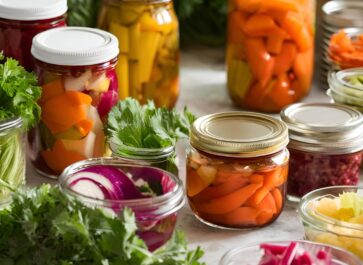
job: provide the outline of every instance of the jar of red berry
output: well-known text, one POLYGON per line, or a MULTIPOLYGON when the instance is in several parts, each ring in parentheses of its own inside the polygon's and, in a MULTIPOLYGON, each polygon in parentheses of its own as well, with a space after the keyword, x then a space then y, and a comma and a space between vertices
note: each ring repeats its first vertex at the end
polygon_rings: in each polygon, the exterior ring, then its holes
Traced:
POLYGON ((323 187, 339 185, 357 185, 359 181, 360 167, 362 161, 363 139, 363 117, 360 112, 347 106, 330 103, 297 103, 289 106, 282 110, 281 115, 282 120, 288 125, 290 141, 288 148, 290 152, 288 186, 287 190, 288 194, 288 199, 295 201, 310 191, 323 187))
POLYGON ((0 0, 0 51, 3 51, 5 56, 14 58, 20 62, 28 71, 33 70, 33 65, 30 51, 33 37, 40 32, 53 28, 65 26, 66 22, 67 0, 39 0, 35 1, 23 0, 0 0))
POLYGON ((118 102, 118 85, 115 68, 119 51, 117 38, 113 35, 102 30, 83 27, 64 27, 46 31, 39 34, 33 39, 32 54, 35 59, 35 71, 42 89, 42 95, 38 103, 42 109, 41 120, 35 131, 29 136, 31 160, 39 172, 49 176, 56 176, 72 163, 89 158, 100 157, 106 155, 104 129, 104 121, 109 111, 118 102))

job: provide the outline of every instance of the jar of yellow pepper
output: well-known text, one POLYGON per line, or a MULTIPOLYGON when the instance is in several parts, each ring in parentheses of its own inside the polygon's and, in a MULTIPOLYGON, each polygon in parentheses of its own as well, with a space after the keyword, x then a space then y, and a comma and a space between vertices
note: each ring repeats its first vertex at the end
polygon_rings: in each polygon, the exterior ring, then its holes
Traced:
POLYGON ((103 0, 102 6, 98 22, 99 27, 112 33, 119 38, 120 52, 118 64, 116 67, 119 83, 119 95, 122 100, 129 96, 137 99, 142 103, 146 103, 147 100, 152 99, 157 106, 165 106, 171 109, 175 104, 179 94, 179 35, 178 22, 173 5, 172 0, 103 0))
POLYGON ((277 112, 286 106, 303 98, 310 90, 313 72, 315 0, 229 0, 228 18, 227 58, 228 74, 228 90, 235 104, 240 106, 258 111, 271 112, 277 112))

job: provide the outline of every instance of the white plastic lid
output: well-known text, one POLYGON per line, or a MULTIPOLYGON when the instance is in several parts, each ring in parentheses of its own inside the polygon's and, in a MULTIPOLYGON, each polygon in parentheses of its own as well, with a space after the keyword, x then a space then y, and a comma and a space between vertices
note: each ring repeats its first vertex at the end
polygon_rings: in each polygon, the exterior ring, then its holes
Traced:
POLYGON ((117 57, 119 52, 118 41, 114 35, 102 30, 84 27, 63 27, 59 28, 56 28, 42 32, 34 37, 31 50, 32 55, 37 59, 43 62, 58 65, 75 66, 92 65, 107 62, 117 57))
POLYGON ((0 18, 15 20, 26 21, 37 20, 41 20, 53 18, 63 15, 67 12, 67 0, 0 0, 0 18))

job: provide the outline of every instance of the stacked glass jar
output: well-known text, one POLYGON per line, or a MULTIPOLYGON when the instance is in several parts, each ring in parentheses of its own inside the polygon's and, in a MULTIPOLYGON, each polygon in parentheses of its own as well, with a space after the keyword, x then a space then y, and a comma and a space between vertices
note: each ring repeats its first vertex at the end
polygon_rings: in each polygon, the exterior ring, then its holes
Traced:
POLYGON ((33 37, 37 34, 46 30, 53 28, 61 27, 66 25, 67 0, 43 0, 33 1, 23 0, 19 1, 9 0, 2 0, 0 3, 0 51, 3 51, 5 56, 14 58, 19 61, 21 65, 25 67, 28 71, 33 70, 33 65, 31 53, 30 53, 33 37))
POLYGON ((60 173, 69 165, 75 162, 89 158, 103 156, 105 152, 104 128, 103 123, 109 111, 118 101, 118 84, 116 74, 114 69, 119 51, 116 37, 106 32, 97 29, 70 27, 52 29, 37 35, 33 40, 32 53, 35 59, 35 69, 43 90, 42 96, 39 102, 42 109, 41 122, 35 131, 29 135, 32 162, 41 173, 54 176, 60 173))
POLYGON ((363 117, 357 110, 341 105, 329 103, 298 103, 285 108, 281 113, 281 118, 289 126, 290 141, 288 148, 291 154, 288 186, 287 190, 289 199, 293 201, 299 200, 299 198, 311 191, 319 188, 338 185, 357 185, 359 181, 360 167, 362 161, 363 139, 362 131, 363 129, 363 117))
POLYGON ((152 99, 158 107, 165 106, 171 109, 175 104, 179 94, 179 40, 178 21, 171 0, 107 0, 103 2, 100 14, 98 26, 113 33, 120 40, 120 49, 119 62, 116 68, 119 79, 120 98, 122 99, 128 96, 138 99, 141 103, 145 103, 148 99, 152 99))

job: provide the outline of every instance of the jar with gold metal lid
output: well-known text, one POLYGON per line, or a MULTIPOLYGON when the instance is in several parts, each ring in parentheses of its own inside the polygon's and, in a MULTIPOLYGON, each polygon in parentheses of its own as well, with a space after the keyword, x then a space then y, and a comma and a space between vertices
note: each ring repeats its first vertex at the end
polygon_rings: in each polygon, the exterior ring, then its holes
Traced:
POLYGON ((122 100, 129 96, 137 99, 142 103, 146 103, 149 99, 153 100, 158 107, 164 106, 170 108, 174 106, 177 100, 179 93, 179 36, 178 21, 174 9, 172 0, 103 0, 97 26, 112 33, 119 39, 120 52, 116 68, 119 84, 119 95, 122 100))
POLYGON ((228 112, 209 115, 197 119, 192 126, 190 138, 190 146, 187 156, 187 177, 186 175, 188 201, 196 217, 203 222, 214 227, 236 229, 259 227, 264 226, 274 221, 280 214, 284 205, 288 167, 289 154, 286 148, 288 141, 288 130, 285 124, 278 120, 266 115, 250 112, 228 112))
POLYGON ((325 187, 341 185, 358 185, 363 152, 363 117, 359 111, 344 105, 329 103, 297 103, 285 108, 281 113, 281 118, 288 125, 290 141, 288 147, 290 154, 288 188, 287 186, 288 198, 291 201, 299 201, 299 198, 314 190, 325 187))

